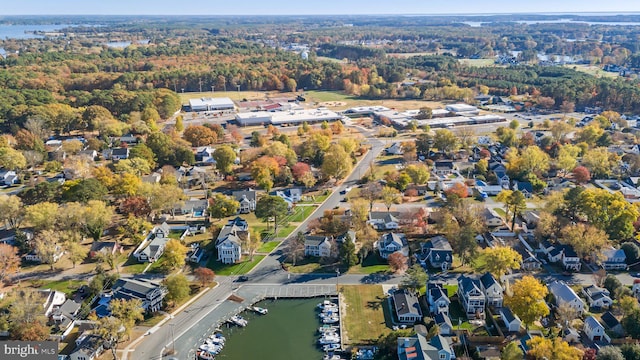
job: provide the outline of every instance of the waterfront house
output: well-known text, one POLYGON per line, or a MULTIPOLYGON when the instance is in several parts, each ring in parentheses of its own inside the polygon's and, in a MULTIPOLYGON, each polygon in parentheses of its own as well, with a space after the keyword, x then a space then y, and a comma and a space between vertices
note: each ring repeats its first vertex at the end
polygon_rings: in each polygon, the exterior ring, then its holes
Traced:
POLYGON ((448 296, 448 293, 441 283, 437 283, 429 282, 427 285, 427 301, 429 305, 429 310, 431 314, 442 314, 448 315, 449 313, 450 300, 448 296))
POLYGON ((620 336, 624 336, 624 330, 621 324, 617 318, 609 311, 606 311, 601 317, 602 322, 606 329, 610 332, 616 335, 620 336))
POLYGON ((428 265, 433 268, 438 268, 445 271, 451 268, 453 261, 453 253, 452 248, 448 240, 443 236, 437 236, 420 245, 422 250, 416 256, 421 265, 425 267, 428 265))
POLYGON ((613 301, 610 296, 610 293, 607 289, 598 287, 594 285, 591 285, 583 288, 582 292, 586 298, 590 308, 598 308, 596 309, 608 308, 612 305, 613 301))
POLYGON ((94 334, 84 333, 75 340, 76 346, 72 352, 69 355, 68 360, 93 360, 98 358, 104 349, 104 340, 99 336, 94 334))
POLYGON ((242 219, 238 217, 229 221, 220 231, 215 244, 218 256, 217 260, 225 264, 232 264, 240 261, 242 253, 242 244, 250 236, 247 223, 242 219))
POLYGON ((480 284, 484 294, 486 298, 486 305, 498 308, 502 307, 504 297, 503 296, 503 289, 499 282, 495 279, 491 273, 488 272, 480 277, 480 284))
POLYGON ((439 326, 438 327, 441 335, 447 335, 445 336, 453 335, 454 331, 454 328, 450 318, 448 314, 444 313, 439 313, 433 317, 434 323, 439 326))
POLYGON ((551 282, 548 286, 549 292, 555 297, 556 305, 560 306, 564 304, 572 308, 580 315, 584 313, 584 303, 580 297, 576 294, 574 290, 562 281, 556 281, 551 282))
POLYGON ((401 252, 404 256, 408 256, 409 252, 409 248, 406 237, 403 233, 384 233, 377 242, 374 243, 374 248, 378 250, 379 255, 384 259, 386 259, 392 254, 396 252, 401 252))
POLYGON ((469 277, 465 275, 460 275, 458 279, 458 298, 460 303, 464 309, 468 319, 484 318, 485 312, 485 304, 486 300, 485 295, 482 291, 480 281, 477 279, 469 277))
POLYGON ((397 354, 399 360, 451 360, 456 358, 455 354, 448 341, 440 335, 436 335, 427 341, 426 337, 421 334, 417 334, 410 337, 399 337, 397 340, 397 354))
POLYGON ((380 230, 393 230, 398 229, 399 225, 399 221, 397 217, 400 214, 397 212, 369 212, 369 222, 375 229, 380 230))
POLYGON ((157 283, 147 279, 137 278, 121 278, 115 282, 112 288, 112 299, 125 299, 123 300, 137 299, 141 300, 143 309, 148 312, 156 312, 160 310, 162 306, 162 302, 167 293, 167 289, 157 283))
POLYGON ((414 294, 405 289, 398 289, 393 294, 393 302, 396 316, 399 322, 404 323, 414 323, 422 320, 422 313, 418 299, 418 297, 414 294))
POLYGON ((508 307, 501 307, 499 313, 501 319, 505 325, 509 332, 517 332, 520 330, 522 323, 518 316, 514 314, 508 307))
POLYGON ((603 251, 603 255, 604 259, 601 263, 601 266, 606 270, 626 270, 627 268, 626 260, 626 256, 625 252, 621 249, 616 249, 612 247, 612 248, 603 251))
POLYGON ((320 236, 306 235, 304 242, 304 252, 305 256, 322 257, 329 257, 331 254, 332 245, 331 242, 331 238, 327 236, 320 236))
POLYGON ((606 335, 604 326, 593 316, 588 316, 584 321, 584 326, 583 330, 585 334, 591 341, 598 342, 602 341, 606 342, 610 342, 610 338, 606 335))
POLYGON ((237 211, 241 214, 251 213, 249 212, 255 211, 257 195, 256 191, 252 189, 248 189, 244 191, 236 191, 232 192, 232 197, 240 203, 239 211, 237 211))

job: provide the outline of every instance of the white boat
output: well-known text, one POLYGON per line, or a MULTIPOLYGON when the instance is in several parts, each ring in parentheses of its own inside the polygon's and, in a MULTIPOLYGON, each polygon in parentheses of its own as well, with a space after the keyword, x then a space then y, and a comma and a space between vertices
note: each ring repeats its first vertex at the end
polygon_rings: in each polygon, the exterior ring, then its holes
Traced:
POLYGON ((339 322, 340 321, 339 317, 335 316, 333 317, 328 317, 322 318, 323 325, 324 324, 334 324, 339 322))
POLYGON ((321 319, 335 317, 339 317, 339 313, 337 311, 333 312, 329 311, 328 312, 324 312, 319 314, 319 316, 321 319))
POLYGON ((221 333, 216 333, 214 334, 213 334, 208 338, 211 342, 216 343, 223 343, 227 340, 226 339, 221 333))
POLYGON ((225 339, 223 338, 210 338, 212 337, 205 339, 205 342, 203 343, 210 345, 219 345, 223 346, 225 343, 225 339))
POLYGON ((215 355, 205 351, 197 351, 198 359, 205 360, 215 360, 215 355))
MULTIPOLYGON (((323 356, 323 360, 340 360, 343 359, 339 356, 341 355, 333 354, 326 354, 323 356)), ((328 346, 327 344, 326 346, 328 346)))
POLYGON ((248 323, 248 321, 238 315, 236 315, 232 317, 231 316, 230 321, 236 325, 241 327, 245 327, 248 323))
POLYGON ((319 344, 323 345, 328 344, 339 343, 340 341, 340 337, 338 334, 332 333, 334 334, 326 334, 324 335, 318 340, 319 344))
POLYGON ((219 353, 222 349, 223 348, 221 345, 213 344, 205 344, 207 343, 200 345, 199 350, 202 352, 206 352, 210 354, 215 355, 219 353))
POLYGON ((327 344, 322 347, 323 351, 326 352, 338 350, 340 349, 340 344, 338 343, 333 343, 331 344, 327 344))
POLYGON ((321 303, 320 303, 316 306, 321 309, 324 309, 328 307, 337 307, 337 304, 334 303, 328 300, 326 300, 321 303))
POLYGON ((262 315, 266 315, 268 313, 268 309, 254 306, 253 308, 252 306, 252 310, 262 315))
POLYGON ((325 325, 322 326, 318 328, 318 330, 319 333, 336 332, 339 330, 339 326, 325 325))

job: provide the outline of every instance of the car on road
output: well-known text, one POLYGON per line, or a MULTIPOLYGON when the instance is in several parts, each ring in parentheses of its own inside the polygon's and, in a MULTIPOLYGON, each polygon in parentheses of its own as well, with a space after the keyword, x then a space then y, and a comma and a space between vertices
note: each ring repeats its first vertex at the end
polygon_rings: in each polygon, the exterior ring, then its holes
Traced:
POLYGON ((241 275, 243 276, 239 276, 237 280, 239 282, 245 282, 249 280, 249 277, 245 275, 241 275))

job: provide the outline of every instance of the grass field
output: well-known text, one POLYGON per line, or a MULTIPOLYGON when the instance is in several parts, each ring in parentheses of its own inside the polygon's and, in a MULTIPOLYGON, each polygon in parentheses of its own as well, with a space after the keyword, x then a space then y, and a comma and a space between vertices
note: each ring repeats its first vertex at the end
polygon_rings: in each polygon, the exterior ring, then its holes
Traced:
POLYGON ((39 286, 40 289, 50 289, 62 292, 69 296, 82 286, 85 282, 81 280, 59 280, 53 281, 39 286))
POLYGON ((461 63, 461 64, 473 67, 479 67, 496 66, 494 60, 492 59, 460 59, 457 61, 461 63))
POLYGON ((255 255, 253 261, 251 261, 247 258, 243 261, 239 263, 230 265, 223 264, 216 260, 215 256, 212 256, 208 263, 207 262, 207 267, 213 270, 216 274, 221 275, 240 275, 248 273, 254 267, 266 256, 262 255, 255 255))
POLYGON ((385 335, 391 332, 386 322, 383 308, 386 301, 381 285, 340 286, 340 291, 347 309, 343 321, 346 332, 346 343, 351 344, 362 344, 371 343, 378 339, 381 335, 385 335))
POLYGON ((412 109, 418 109, 426 106, 435 109, 444 107, 444 103, 440 102, 417 100, 405 100, 399 99, 387 100, 368 100, 346 94, 340 91, 306 91, 305 96, 307 100, 305 105, 313 106, 313 103, 334 102, 344 103, 338 106, 331 106, 329 110, 342 110, 356 106, 383 106, 402 111, 412 109))
POLYGON ((349 269, 348 273, 357 274, 366 274, 366 275, 378 273, 387 273, 390 269, 388 263, 379 258, 377 254, 371 254, 366 257, 362 263, 352 267, 349 269))
POLYGON ((121 272, 131 274, 140 274, 147 267, 148 263, 139 263, 135 258, 131 256, 127 260, 121 267, 120 270, 121 272))
MULTIPOLYGON (((233 91, 216 91, 214 92, 191 92, 179 93, 180 98, 183 103, 188 103, 189 99, 194 99, 206 97, 227 97, 231 99, 236 101, 245 99, 250 100, 264 100, 267 94, 273 94, 269 92, 251 91, 239 91, 241 92, 233 91)), ((274 94, 278 94, 277 92, 274 94)))
POLYGON ((605 77, 614 78, 619 77, 619 74, 614 72, 608 72, 604 70, 598 66, 588 65, 565 65, 565 66, 576 70, 582 72, 589 74, 596 77, 605 77))
POLYGON ((282 241, 270 241, 263 243, 263 245, 256 251, 259 253, 269 253, 275 249, 281 242, 282 241))

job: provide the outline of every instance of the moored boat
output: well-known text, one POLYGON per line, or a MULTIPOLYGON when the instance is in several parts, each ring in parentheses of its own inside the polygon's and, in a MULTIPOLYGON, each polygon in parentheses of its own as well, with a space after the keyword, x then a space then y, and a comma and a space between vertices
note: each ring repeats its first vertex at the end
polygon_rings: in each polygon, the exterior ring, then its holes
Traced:
POLYGON ((262 315, 266 315, 268 313, 268 309, 255 306, 251 308, 251 309, 257 313, 258 313, 262 315))
POLYGON ((332 344, 327 344, 322 347, 323 351, 326 352, 332 351, 339 350, 341 346, 340 345, 339 343, 330 343, 332 344))

